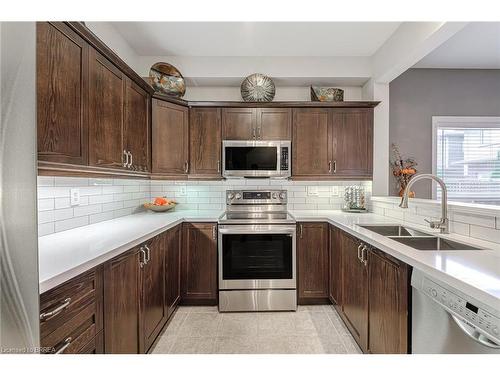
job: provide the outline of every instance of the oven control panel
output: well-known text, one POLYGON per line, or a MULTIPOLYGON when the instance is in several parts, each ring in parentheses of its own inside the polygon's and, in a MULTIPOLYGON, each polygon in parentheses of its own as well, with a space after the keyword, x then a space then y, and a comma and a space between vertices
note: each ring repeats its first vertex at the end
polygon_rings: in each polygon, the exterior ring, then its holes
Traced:
POLYGON ((435 301, 449 310, 457 314, 470 324, 480 329, 490 335, 500 340, 500 319, 491 312, 487 310, 476 302, 471 301, 449 290, 427 278, 424 278, 423 283, 423 289, 426 294, 435 301))
POLYGON ((249 205, 254 204, 276 204, 285 205, 287 202, 287 190, 226 190, 226 202, 228 205, 235 204, 245 204, 249 205))

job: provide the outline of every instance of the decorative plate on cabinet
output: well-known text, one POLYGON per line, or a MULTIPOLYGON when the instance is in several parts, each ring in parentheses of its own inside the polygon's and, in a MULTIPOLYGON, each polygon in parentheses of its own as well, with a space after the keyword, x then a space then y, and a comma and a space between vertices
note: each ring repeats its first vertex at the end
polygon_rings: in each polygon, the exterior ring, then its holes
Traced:
POLYGON ((150 69, 149 75, 151 80, 151 84, 155 91, 164 94, 181 98, 183 97, 186 91, 186 87, 184 78, 177 68, 170 64, 163 62, 157 62, 150 69))
POLYGON ((241 85, 241 94, 244 101, 251 102, 269 102, 273 100, 275 95, 275 85, 271 78, 259 73, 256 73, 249 76, 244 79, 241 85))

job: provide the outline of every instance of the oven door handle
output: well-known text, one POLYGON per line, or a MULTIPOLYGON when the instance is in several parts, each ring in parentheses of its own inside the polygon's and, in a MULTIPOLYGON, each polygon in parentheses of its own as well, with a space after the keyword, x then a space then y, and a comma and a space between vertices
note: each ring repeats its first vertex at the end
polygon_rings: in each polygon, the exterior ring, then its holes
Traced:
POLYGON ((221 225, 219 228, 219 233, 222 234, 287 234, 292 235, 296 233, 296 229, 295 226, 291 227, 284 227, 280 228, 275 227, 271 228, 264 228, 248 227, 244 228, 241 226, 236 225, 230 227, 221 225))

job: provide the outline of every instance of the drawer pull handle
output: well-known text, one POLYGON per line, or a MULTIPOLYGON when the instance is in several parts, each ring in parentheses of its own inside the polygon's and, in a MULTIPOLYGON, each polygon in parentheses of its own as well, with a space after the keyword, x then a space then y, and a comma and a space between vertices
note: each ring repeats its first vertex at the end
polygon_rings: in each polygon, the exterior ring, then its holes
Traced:
POLYGON ((69 306, 71 302, 71 298, 66 298, 63 303, 58 307, 52 311, 40 314, 40 320, 43 322, 48 320, 56 316, 69 306))
POLYGON ((63 354, 65 350, 69 347, 72 341, 72 337, 69 337, 64 340, 64 345, 62 345, 60 349, 55 352, 55 354, 63 354))

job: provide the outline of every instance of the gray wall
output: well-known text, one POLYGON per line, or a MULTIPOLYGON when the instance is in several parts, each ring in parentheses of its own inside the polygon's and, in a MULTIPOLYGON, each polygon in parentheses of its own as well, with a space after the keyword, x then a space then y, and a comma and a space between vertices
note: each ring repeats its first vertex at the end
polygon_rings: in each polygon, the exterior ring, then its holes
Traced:
MULTIPOLYGON (((415 157, 418 163, 417 169, 419 173, 432 173, 432 116, 500 116, 500 70, 450 69, 410 69, 390 83, 390 144, 395 143, 399 145, 402 155, 415 157)), ((414 189, 418 198, 431 198, 431 184, 423 181, 417 183, 414 189)), ((390 194, 396 195, 397 191, 394 178, 390 175, 390 194)))

